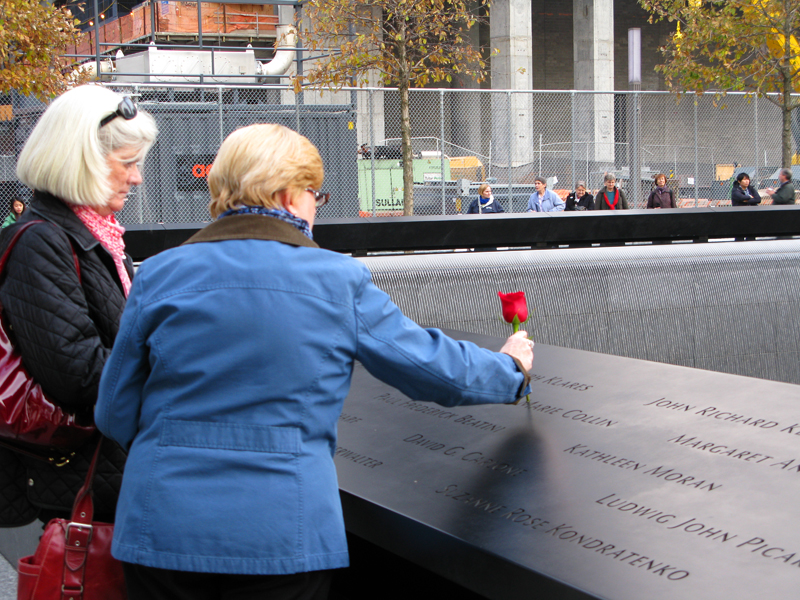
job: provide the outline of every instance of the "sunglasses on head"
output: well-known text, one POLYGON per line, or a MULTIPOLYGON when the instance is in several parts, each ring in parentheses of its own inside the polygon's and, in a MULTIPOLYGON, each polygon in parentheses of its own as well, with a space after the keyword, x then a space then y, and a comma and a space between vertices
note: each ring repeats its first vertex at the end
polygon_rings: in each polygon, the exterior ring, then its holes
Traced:
POLYGON ((99 125, 100 129, 118 117, 121 117, 126 120, 131 120, 136 117, 138 113, 138 109, 129 96, 125 96, 120 102, 116 111, 103 118, 99 125))

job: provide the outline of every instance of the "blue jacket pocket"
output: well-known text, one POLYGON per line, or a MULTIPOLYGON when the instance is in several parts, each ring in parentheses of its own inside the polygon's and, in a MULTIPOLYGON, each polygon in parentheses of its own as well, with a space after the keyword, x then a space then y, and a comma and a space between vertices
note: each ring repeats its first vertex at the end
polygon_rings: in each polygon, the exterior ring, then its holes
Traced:
POLYGON ((300 432, 298 428, 232 423, 188 421, 165 419, 159 445, 271 453, 296 454, 300 453, 300 432))

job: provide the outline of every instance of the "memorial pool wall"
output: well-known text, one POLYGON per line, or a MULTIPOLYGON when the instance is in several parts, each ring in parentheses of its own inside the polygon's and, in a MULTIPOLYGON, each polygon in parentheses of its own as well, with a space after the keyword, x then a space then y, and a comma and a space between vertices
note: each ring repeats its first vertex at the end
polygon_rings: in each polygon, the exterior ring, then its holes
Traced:
POLYGON ((457 252, 417 255, 397 255, 360 258, 372 273, 375 283, 389 294, 407 316, 423 326, 446 328, 493 336, 508 336, 511 327, 501 319, 497 292, 525 291, 531 316, 523 327, 540 343, 792 383, 800 383, 800 312, 796 304, 800 294, 800 239, 743 242, 625 246, 489 252, 457 252))

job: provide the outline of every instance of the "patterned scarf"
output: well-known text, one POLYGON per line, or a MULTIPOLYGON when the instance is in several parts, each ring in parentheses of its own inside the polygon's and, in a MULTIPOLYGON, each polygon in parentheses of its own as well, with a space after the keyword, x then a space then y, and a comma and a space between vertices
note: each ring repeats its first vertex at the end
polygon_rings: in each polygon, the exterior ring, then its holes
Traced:
POLYGON ((261 206, 243 206, 243 207, 231 209, 220 214, 217 219, 233 215, 248 214, 258 214, 275 218, 287 223, 295 227, 309 238, 313 240, 313 236, 308 221, 296 216, 285 210, 268 208, 261 206))
POLYGON ((131 281, 125 266, 125 245, 122 237, 125 230, 116 220, 113 213, 106 217, 101 216, 91 207, 67 204, 92 234, 111 255, 113 259, 119 276, 122 283, 125 296, 128 296, 131 286, 131 281))

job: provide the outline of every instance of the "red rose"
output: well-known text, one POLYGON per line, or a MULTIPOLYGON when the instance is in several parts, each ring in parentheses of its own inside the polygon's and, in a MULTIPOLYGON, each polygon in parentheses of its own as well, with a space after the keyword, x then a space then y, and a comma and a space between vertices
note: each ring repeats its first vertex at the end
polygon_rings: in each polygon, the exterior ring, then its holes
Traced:
POLYGON ((528 317, 528 310, 524 291, 520 291, 506 294, 498 291, 502 306, 503 319, 507 322, 517 325, 526 321, 528 317))

